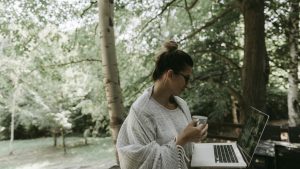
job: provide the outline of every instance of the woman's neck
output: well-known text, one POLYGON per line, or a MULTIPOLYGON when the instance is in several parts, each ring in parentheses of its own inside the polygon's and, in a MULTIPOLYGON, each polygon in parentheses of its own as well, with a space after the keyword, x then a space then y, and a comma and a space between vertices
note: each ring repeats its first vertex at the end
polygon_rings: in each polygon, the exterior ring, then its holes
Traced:
POLYGON ((171 98, 173 97, 170 91, 167 86, 166 86, 159 80, 154 83, 153 93, 152 91, 152 97, 159 103, 165 107, 169 109, 174 109, 178 106, 177 105, 173 103, 171 98))

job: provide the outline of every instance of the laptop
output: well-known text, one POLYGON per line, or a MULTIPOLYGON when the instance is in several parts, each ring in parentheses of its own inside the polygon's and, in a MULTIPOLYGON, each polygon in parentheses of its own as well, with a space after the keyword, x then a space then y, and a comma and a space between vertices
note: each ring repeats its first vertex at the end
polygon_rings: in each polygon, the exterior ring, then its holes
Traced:
POLYGON ((250 111, 250 115, 245 124, 238 138, 237 142, 227 143, 198 143, 194 144, 194 147, 192 156, 191 167, 212 167, 216 168, 220 167, 225 168, 245 168, 250 165, 252 159, 256 148, 262 134, 269 118, 269 116, 253 107, 251 107, 250 111))

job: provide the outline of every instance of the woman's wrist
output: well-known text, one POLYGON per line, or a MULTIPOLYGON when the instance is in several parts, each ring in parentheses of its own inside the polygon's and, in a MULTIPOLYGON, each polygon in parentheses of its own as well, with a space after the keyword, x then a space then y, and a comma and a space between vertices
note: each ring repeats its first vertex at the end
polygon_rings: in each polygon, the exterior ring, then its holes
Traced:
POLYGON ((176 138, 176 145, 184 146, 186 144, 186 140, 180 133, 176 138))

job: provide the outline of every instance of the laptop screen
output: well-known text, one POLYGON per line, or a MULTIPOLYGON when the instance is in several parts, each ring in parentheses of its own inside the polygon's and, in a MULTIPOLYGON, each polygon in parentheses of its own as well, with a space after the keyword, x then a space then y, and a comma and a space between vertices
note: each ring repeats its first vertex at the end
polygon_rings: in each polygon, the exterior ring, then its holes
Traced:
POLYGON ((247 163, 250 163, 253 155, 255 151, 257 145, 259 141, 265 127, 267 123, 269 116, 263 113, 256 109, 251 107, 251 110, 250 115, 245 123, 245 124, 239 137, 237 143, 242 150, 244 152, 242 152, 245 156, 247 163))

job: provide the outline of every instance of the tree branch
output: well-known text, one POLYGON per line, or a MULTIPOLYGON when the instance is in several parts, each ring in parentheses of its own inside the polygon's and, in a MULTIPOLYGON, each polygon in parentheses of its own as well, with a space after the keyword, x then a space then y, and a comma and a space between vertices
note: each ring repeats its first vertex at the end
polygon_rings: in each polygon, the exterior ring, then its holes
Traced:
POLYGON ((190 38, 196 35, 196 34, 200 32, 204 29, 214 24, 215 23, 220 19, 230 13, 231 13, 234 8, 235 7, 230 7, 228 8, 219 15, 207 22, 201 27, 196 30, 187 36, 180 40, 181 43, 182 41, 190 38))
POLYGON ((237 64, 239 63, 235 63, 234 61, 227 57, 211 50, 197 50, 196 52, 192 52, 194 53, 192 54, 200 52, 201 53, 209 53, 213 54, 213 55, 218 57, 224 61, 239 71, 240 71, 241 74, 241 67, 237 64))
POLYGON ((224 86, 232 96, 233 96, 237 99, 239 104, 243 104, 244 100, 243 97, 240 92, 237 91, 237 90, 230 86, 226 85, 224 85, 224 86))
POLYGON ((215 56, 216 56, 220 58, 230 65, 231 65, 238 70, 242 71, 241 70, 241 67, 239 65, 229 58, 225 56, 220 54, 213 51, 210 51, 210 53, 211 53, 215 56))
POLYGON ((217 71, 214 72, 203 72, 202 75, 198 76, 194 79, 193 80, 193 81, 197 80, 204 81, 209 81, 209 82, 217 84, 223 87, 224 88, 226 88, 229 93, 238 99, 239 104, 243 105, 244 104, 244 100, 243 97, 239 91, 230 86, 228 86, 228 85, 218 81, 212 80, 209 79, 213 79, 215 77, 221 76, 230 71, 225 72, 217 71))
MULTIPOLYGON (((151 72, 147 75, 142 77, 136 81, 132 83, 133 89, 134 87, 137 88, 133 94, 132 95, 132 96, 136 96, 137 94, 141 92, 141 91, 145 86, 145 85, 149 84, 147 82, 150 78, 152 74, 152 72, 151 72), (139 88, 138 85, 139 85, 142 84, 139 88)), ((125 89, 124 92, 125 93, 129 92, 129 91, 131 87, 129 87, 125 89)))
POLYGON ((188 0, 185 0, 185 10, 187 11, 191 25, 192 29, 193 27, 193 22, 191 14, 188 8, 187 1, 188 0))
MULTIPOLYGON (((273 63, 276 68, 278 68, 287 73, 288 72, 285 66, 283 66, 276 62, 271 59, 269 59, 269 62, 273 63)), ((274 60, 275 60, 275 59, 274 58, 274 60)))
POLYGON ((234 45, 233 43, 229 42, 223 42, 230 47, 232 47, 229 49, 236 49, 244 51, 244 48, 240 46, 234 45))
POLYGON ((72 64, 76 64, 84 62, 101 62, 101 60, 95 59, 83 59, 85 60, 72 61, 65 63, 63 63, 51 65, 42 66, 45 68, 57 67, 66 66, 72 64))
POLYGON ((235 6, 243 12, 243 1, 245 0, 235 0, 233 4, 235 5, 233 6, 235 6))
MULTIPOLYGON (((95 31, 93 32, 95 32, 94 34, 96 37, 97 33, 97 29, 99 25, 99 23, 97 23, 95 27, 95 31)), ((100 34, 100 36, 101 36, 101 35, 100 34)))
POLYGON ((85 14, 89 9, 93 7, 93 5, 97 4, 97 1, 90 1, 90 4, 87 8, 86 7, 80 15, 81 19, 83 16, 84 14, 85 16, 85 14))
POLYGON ((170 6, 175 2, 177 1, 175 0, 173 0, 167 3, 166 4, 162 9, 160 13, 155 16, 155 17, 150 19, 142 28, 140 32, 141 32, 154 20, 158 17, 162 15, 168 8, 170 6))
POLYGON ((212 72, 204 72, 194 78, 193 78, 192 82, 196 81, 197 80, 204 81, 208 81, 208 80, 213 78, 216 77, 221 76, 225 73, 220 71, 219 71, 216 71, 212 72))
POLYGON ((186 6, 186 10, 190 11, 189 10, 191 9, 197 4, 198 0, 194 0, 191 4, 190 6, 186 6))

